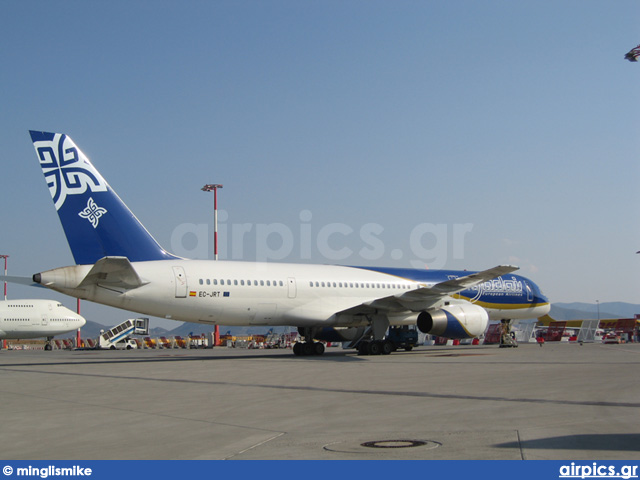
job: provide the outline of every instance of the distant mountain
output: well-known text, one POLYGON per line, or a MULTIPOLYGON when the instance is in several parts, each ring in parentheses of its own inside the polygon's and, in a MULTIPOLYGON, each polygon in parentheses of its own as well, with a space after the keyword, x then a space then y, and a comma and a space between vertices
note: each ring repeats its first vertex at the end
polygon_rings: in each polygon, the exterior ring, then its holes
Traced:
MULTIPOLYGON (((598 319, 598 305, 588 303, 574 302, 572 303, 554 303, 551 307, 550 316, 557 320, 598 319)), ((603 319, 610 318, 633 318, 635 314, 640 314, 640 305, 621 302, 604 302, 599 304, 599 318, 603 319)))
MULTIPOLYGON (((81 330, 81 334, 82 338, 96 338, 100 335, 100 330, 103 330, 109 328, 104 325, 94 322, 87 320, 87 322, 81 330)), ((62 339, 75 338, 76 334, 75 330, 64 334, 58 335, 54 338, 58 339, 62 339)))
MULTIPOLYGON (((229 332, 235 336, 239 336, 255 334, 264 334, 273 329, 276 332, 283 332, 287 327, 253 326, 220 326, 220 334, 222 335, 229 332)), ((215 325, 210 325, 189 323, 185 322, 168 332, 167 335, 172 336, 180 336, 185 337, 192 333, 195 335, 199 335, 203 333, 207 334, 214 331, 215 325)), ((292 327, 288 327, 291 332, 295 329, 292 327)))

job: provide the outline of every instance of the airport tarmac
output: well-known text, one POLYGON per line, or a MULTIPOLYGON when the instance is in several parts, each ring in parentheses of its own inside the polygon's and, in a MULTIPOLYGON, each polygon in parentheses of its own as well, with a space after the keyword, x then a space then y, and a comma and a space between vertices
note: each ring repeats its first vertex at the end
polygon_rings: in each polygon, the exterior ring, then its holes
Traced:
POLYGON ((0 351, 2 429, 0 448, 3 459, 70 459, 498 459, 640 459, 640 345, 563 344, 523 345, 514 349, 485 346, 423 347, 386 356, 358 356, 354 352, 330 347, 323 357, 295 357, 290 350, 252 350, 221 348, 210 350, 68 351, 0 351))

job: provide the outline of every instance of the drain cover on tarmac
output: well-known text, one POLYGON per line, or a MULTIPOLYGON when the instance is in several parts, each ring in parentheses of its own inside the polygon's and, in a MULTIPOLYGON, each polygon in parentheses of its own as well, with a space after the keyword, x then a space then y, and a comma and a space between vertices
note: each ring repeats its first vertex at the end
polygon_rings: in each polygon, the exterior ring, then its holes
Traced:
POLYGON ((323 446, 324 450, 345 453, 375 453, 381 449, 407 449, 411 448, 426 449, 434 449, 442 445, 439 442, 427 440, 403 439, 397 439, 393 440, 385 440, 369 441, 360 443, 356 441, 340 442, 334 442, 323 446))

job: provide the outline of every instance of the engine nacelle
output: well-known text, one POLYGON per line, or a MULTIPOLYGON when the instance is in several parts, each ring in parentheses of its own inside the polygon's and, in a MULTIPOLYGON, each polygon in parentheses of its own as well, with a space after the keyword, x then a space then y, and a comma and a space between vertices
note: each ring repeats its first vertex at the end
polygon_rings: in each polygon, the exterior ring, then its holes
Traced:
POLYGON ((325 327, 313 336, 317 340, 328 342, 333 342, 337 343, 342 342, 350 342, 363 336, 365 329, 364 327, 325 327))
POLYGON ((471 338, 476 337, 484 333, 487 327, 489 319, 487 311, 476 305, 469 304, 467 305, 447 305, 437 310, 424 311, 419 314, 417 320, 417 325, 420 331, 427 334, 456 339, 471 338))

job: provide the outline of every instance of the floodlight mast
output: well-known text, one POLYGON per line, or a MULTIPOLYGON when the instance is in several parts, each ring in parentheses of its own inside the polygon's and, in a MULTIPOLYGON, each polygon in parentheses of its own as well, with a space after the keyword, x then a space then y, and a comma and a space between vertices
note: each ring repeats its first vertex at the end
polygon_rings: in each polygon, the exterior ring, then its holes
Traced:
POLYGON ((214 259, 218 261, 218 238, 217 215, 217 188, 223 188, 223 184, 207 184, 200 190, 207 192, 214 191, 214 259))
MULTIPOLYGON (((0 258, 3 258, 4 260, 4 275, 6 278, 7 274, 7 260, 9 256, 10 255, 0 255, 0 258)), ((5 280, 4 285, 4 299, 6 302, 7 298, 7 283, 5 280)))
MULTIPOLYGON (((217 210, 217 189, 224 186, 221 184, 207 184, 202 187, 201 191, 209 192, 214 191, 214 258, 217 262, 218 258, 218 241, 217 210)), ((219 325, 216 324, 214 330, 214 334, 213 347, 218 346, 220 340, 219 325)))

